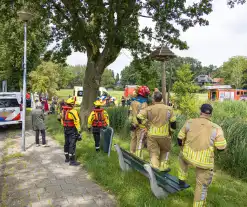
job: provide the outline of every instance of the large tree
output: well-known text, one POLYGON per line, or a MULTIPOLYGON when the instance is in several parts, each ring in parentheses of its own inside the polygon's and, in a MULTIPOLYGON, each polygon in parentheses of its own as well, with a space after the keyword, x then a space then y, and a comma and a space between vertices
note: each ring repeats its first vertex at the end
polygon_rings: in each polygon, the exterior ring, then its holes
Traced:
MULTIPOLYGON (((81 107, 81 114, 84 121, 90 110, 97 94, 103 72, 108 65, 114 62, 123 48, 131 50, 134 57, 139 53, 150 52, 150 40, 153 38, 160 42, 183 49, 187 49, 187 43, 180 40, 180 28, 184 31, 197 24, 203 25, 207 25, 208 21, 203 18, 212 11, 212 0, 200 0, 199 2, 188 5, 185 0, 173 0, 169 1, 159 0, 151 0, 149 1, 139 0, 44 0, 40 1, 26 0, 25 2, 30 4, 29 6, 38 11, 43 11, 41 16, 50 19, 57 42, 61 43, 61 49, 68 52, 67 48, 73 48, 75 51, 86 52, 88 58, 84 84, 84 93, 87 98, 83 100, 83 107, 81 107), (139 17, 146 18, 151 18, 155 24, 154 30, 151 26, 147 26, 143 29, 139 28, 139 17)), ((8 0, 3 1, 9 2, 8 0)))

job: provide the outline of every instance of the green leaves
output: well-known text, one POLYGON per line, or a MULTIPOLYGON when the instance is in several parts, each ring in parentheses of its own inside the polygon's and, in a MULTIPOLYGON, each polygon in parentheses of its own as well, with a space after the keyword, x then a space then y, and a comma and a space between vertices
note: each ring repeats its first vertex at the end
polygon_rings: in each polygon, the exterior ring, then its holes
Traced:
POLYGON ((242 56, 237 56, 231 58, 220 67, 218 72, 218 76, 225 79, 225 83, 228 84, 229 84, 236 88, 241 88, 244 86, 246 86, 247 80, 245 71, 246 73, 247 69, 247 58, 242 56))
POLYGON ((178 106, 179 109, 182 113, 183 114, 188 117, 194 117, 198 112, 197 102, 198 102, 195 97, 195 93, 199 90, 199 87, 195 85, 192 81, 193 79, 193 75, 190 69, 190 65, 188 64, 184 64, 178 69, 177 74, 177 80, 174 84, 173 87, 173 91, 175 94, 175 102, 178 106))
POLYGON ((32 89, 32 92, 44 93, 48 92, 49 96, 55 95, 58 88, 58 84, 61 79, 59 71, 60 72, 61 71, 60 66, 51 62, 43 62, 42 64, 38 66, 36 70, 32 71, 29 75, 30 81, 29 79, 29 83, 32 89))

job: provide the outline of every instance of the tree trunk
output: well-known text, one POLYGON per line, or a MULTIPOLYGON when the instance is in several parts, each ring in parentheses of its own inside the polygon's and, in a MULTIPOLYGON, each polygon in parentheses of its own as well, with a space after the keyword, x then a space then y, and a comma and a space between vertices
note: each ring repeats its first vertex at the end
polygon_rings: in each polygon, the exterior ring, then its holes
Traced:
POLYGON ((162 92, 163 100, 164 104, 167 104, 166 97, 166 69, 165 60, 163 63, 162 81, 162 92))
POLYGON ((102 73, 99 69, 95 63, 96 62, 88 61, 87 68, 86 68, 84 81, 83 88, 84 93, 83 96, 83 100, 80 111, 81 125, 82 128, 85 129, 87 128, 87 120, 89 115, 92 110, 94 101, 95 101, 98 95, 98 92, 100 84, 102 73))

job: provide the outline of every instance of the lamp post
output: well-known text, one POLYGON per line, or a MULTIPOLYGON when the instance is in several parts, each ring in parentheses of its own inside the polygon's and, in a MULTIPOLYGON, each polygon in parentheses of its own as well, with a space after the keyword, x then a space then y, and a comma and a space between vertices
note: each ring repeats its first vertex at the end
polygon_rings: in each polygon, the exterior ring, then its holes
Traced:
POLYGON ((22 97, 23 102, 23 106, 22 121, 22 150, 25 151, 25 134, 26 110, 26 83, 27 65, 27 22, 32 19, 32 14, 28 12, 24 11, 21 11, 17 13, 18 15, 20 20, 24 22, 24 53, 23 70, 23 99, 22 97))

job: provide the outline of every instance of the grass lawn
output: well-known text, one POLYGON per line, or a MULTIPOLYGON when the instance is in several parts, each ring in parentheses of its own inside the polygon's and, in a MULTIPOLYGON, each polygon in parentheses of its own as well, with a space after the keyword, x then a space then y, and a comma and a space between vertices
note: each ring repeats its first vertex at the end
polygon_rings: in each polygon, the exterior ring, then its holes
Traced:
MULTIPOLYGON (((83 165, 83 166, 88 172, 93 180, 94 180, 115 196, 118 202, 119 206, 124 207, 167 207, 192 207, 193 195, 195 187, 195 175, 194 170, 190 169, 188 183, 191 184, 191 188, 176 194, 170 196, 164 200, 157 200, 151 192, 148 179, 135 171, 126 173, 120 171, 117 154, 114 149, 109 159, 106 154, 102 153, 96 154, 94 148, 94 144, 92 136, 85 133, 82 141, 77 143, 77 155, 79 160, 83 165)), ((237 179, 231 177, 218 169, 214 178, 213 183, 210 187, 207 202, 208 200, 208 207, 242 207, 247 206, 247 184, 237 179)), ((63 130, 62 127, 56 119, 56 115, 49 115, 47 122, 48 131, 62 146, 64 142, 63 130)), ((177 161, 177 148, 173 148, 174 151, 170 158, 172 171, 171 174, 176 175, 178 162, 177 161)), ((119 143, 123 148, 128 149, 129 147, 129 140, 121 140, 115 135, 113 143, 119 143)))
MULTIPOLYGON (((58 91, 57 94, 59 98, 63 98, 64 99, 68 98, 69 95, 73 95, 73 89, 62 89, 58 91)), ((109 94, 112 96, 117 98, 118 102, 122 101, 121 100, 122 95, 123 97, 124 91, 109 91, 109 94)), ((204 101, 204 100, 206 101, 208 97, 209 96, 205 93, 201 94, 198 93, 197 95, 199 99, 204 101)))

